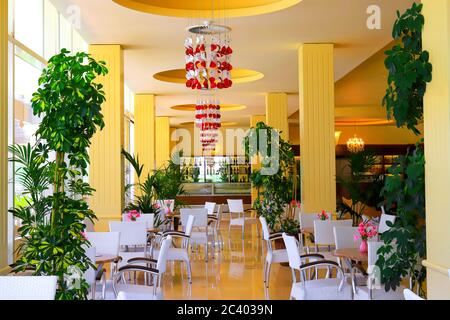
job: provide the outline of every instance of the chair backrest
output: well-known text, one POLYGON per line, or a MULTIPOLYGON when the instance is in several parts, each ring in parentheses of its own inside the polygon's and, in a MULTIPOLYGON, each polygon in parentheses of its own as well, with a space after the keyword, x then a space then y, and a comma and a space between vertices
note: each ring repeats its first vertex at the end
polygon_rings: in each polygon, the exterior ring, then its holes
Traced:
POLYGON ((92 247, 96 247, 96 254, 101 254, 117 256, 119 255, 120 247, 120 236, 121 236, 119 232, 87 232, 86 235, 87 240, 91 243, 92 247))
POLYGON ((403 293, 404 295, 405 300, 412 300, 419 301, 423 301, 426 300, 422 298, 413 292, 409 289, 404 289, 403 293))
MULTIPOLYGON (((320 220, 317 214, 307 213, 300 212, 300 225, 302 229, 309 228, 313 228, 314 226, 314 221, 316 220, 320 220)), ((329 219, 331 219, 331 215, 329 214, 328 213, 329 219)))
POLYGON ((381 234, 387 231, 391 228, 387 224, 388 221, 394 223, 395 223, 396 217, 396 216, 383 213, 381 216, 379 225, 378 229, 378 233, 381 234))
POLYGON ((269 241, 270 235, 270 234, 267 222, 265 218, 266 217, 260 216, 259 219, 261 223, 263 235, 263 239, 266 241, 269 241))
POLYGON ((285 245, 289 261, 289 265, 291 269, 300 269, 301 264, 301 260, 297 243, 297 241, 294 236, 289 236, 285 233, 282 234, 285 245))
POLYGON ((0 278, 0 300, 55 300, 57 284, 57 276, 4 276, 0 278))
MULTIPOLYGON (((96 269, 92 268, 94 267, 89 267, 89 269, 85 271, 83 277, 89 285, 91 285, 95 283, 96 279, 96 269)), ((94 247, 87 247, 86 249, 85 247, 86 255, 93 264, 95 264, 96 256, 96 248, 94 247)))
POLYGON ((214 215, 215 213, 215 211, 216 203, 210 202, 205 202, 205 209, 207 209, 208 213, 208 215, 214 215))
POLYGON ((376 241, 368 241, 368 265, 371 266, 375 266, 378 259, 378 255, 377 253, 378 249, 384 245, 384 242, 376 241))
POLYGON ((89 219, 85 219, 84 221, 85 227, 86 225, 85 232, 95 232, 94 226, 93 222, 89 219))
POLYGON ((359 247, 361 243, 361 239, 355 240, 355 235, 359 235, 357 227, 352 227, 334 226, 333 229, 335 244, 336 249, 351 248, 359 248, 359 247))
POLYGON ((110 221, 109 225, 111 232, 120 232, 120 246, 146 246, 147 242, 147 227, 146 223, 138 222, 128 222, 110 221))
POLYGON ((190 236, 192 232, 193 227, 195 219, 195 216, 191 215, 190 215, 187 220, 186 224, 185 225, 185 234, 188 236, 190 236))
POLYGON ((230 213, 243 213, 244 211, 243 200, 241 199, 234 200, 228 199, 227 201, 230 213))
POLYGON ((156 269, 158 270, 160 274, 163 274, 166 270, 166 266, 167 254, 172 244, 172 237, 168 235, 162 242, 157 261, 156 269))
POLYGON ((324 220, 326 221, 318 220, 314 220, 314 237, 316 245, 333 245, 335 242, 333 230, 334 226, 343 226, 352 227, 352 220, 324 220))
POLYGON ((153 229, 154 225, 154 220, 155 214, 151 213, 153 214, 143 214, 138 218, 136 218, 136 221, 130 221, 127 214, 122 214, 122 222, 137 222, 146 223, 148 229, 153 229))
POLYGON ((193 226, 196 227, 207 227, 208 225, 207 209, 203 208, 191 209, 182 208, 180 211, 182 224, 184 227, 187 223, 188 219, 190 215, 194 216, 195 218, 193 226))

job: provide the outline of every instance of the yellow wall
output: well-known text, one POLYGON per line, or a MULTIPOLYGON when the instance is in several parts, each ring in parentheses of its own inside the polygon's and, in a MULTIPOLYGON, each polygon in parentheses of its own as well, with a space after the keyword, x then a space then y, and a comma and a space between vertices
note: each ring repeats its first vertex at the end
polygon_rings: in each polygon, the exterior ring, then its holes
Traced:
POLYGON ((7 255, 8 253, 8 181, 8 153, 7 149, 8 143, 8 0, 0 0, 0 274, 4 270, 8 263, 7 255))
POLYGON ((450 268, 450 199, 449 195, 450 185, 450 0, 423 0, 423 12, 426 22, 423 37, 424 50, 428 50, 430 54, 430 61, 433 65, 433 80, 428 86, 425 99, 424 116, 425 137, 426 181, 427 264, 427 293, 429 299, 450 299, 450 282, 449 275, 443 272, 450 268))
POLYGON ((99 77, 99 82, 103 84, 106 97, 106 101, 102 106, 102 112, 104 116, 105 126, 103 130, 96 133, 92 140, 92 145, 90 149, 90 155, 91 161, 89 179, 91 185, 96 191, 90 200, 90 206, 100 220, 95 227, 104 229, 110 219, 120 217, 123 208, 124 200, 124 183, 123 158, 120 154, 124 144, 124 77, 123 52, 120 45, 90 45, 89 51, 95 60, 101 60, 106 62, 109 73, 104 77, 99 77))
POLYGON ((137 94, 135 97, 134 119, 135 129, 134 137, 135 135, 135 155, 139 156, 140 163, 144 165, 143 178, 145 178, 155 167, 155 102, 154 95, 144 94, 137 94))
POLYGON ((289 141, 289 135, 288 112, 288 99, 286 93, 268 93, 266 96, 266 124, 272 127, 281 131, 281 136, 284 140, 289 141))
POLYGON ((300 143, 302 155, 301 163, 302 167, 301 179, 302 187, 302 211, 308 213, 315 213, 324 210, 335 213, 336 207, 336 183, 335 178, 336 174, 335 155, 335 128, 334 123, 335 119, 334 86, 334 46, 330 44, 303 44, 299 49, 299 91, 300 143))
POLYGON ((156 168, 159 168, 165 164, 169 160, 171 156, 170 149, 170 126, 169 117, 156 117, 155 124, 155 152, 156 168))

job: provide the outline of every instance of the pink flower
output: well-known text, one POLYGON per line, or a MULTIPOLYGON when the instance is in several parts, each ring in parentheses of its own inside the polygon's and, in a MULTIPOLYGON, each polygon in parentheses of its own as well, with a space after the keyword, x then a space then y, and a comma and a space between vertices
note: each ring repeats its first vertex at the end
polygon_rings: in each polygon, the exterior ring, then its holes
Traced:
POLYGON ((329 219, 329 215, 327 214, 325 210, 321 210, 323 211, 317 215, 320 220, 324 221, 329 219))
POLYGON ((140 217, 141 216, 139 212, 135 210, 131 210, 133 211, 128 212, 128 215, 127 216, 129 221, 136 221, 138 217, 139 219, 140 217))
POLYGON ((361 222, 358 227, 358 232, 362 240, 367 240, 374 237, 378 234, 378 230, 370 221, 366 223, 362 222, 361 222))
POLYGON ((86 232, 83 231, 81 232, 80 233, 84 240, 88 240, 87 237, 87 236, 86 232))
POLYGON ((292 200, 291 203, 290 203, 292 207, 301 208, 301 203, 300 201, 292 200))

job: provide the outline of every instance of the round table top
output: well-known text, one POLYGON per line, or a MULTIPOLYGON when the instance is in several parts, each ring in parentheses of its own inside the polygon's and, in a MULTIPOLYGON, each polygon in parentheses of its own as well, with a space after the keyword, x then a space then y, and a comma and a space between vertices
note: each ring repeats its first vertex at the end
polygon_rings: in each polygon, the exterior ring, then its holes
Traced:
POLYGON ((120 257, 113 255, 104 254, 100 254, 95 257, 96 261, 96 264, 100 264, 111 263, 117 261, 120 257))
POLYGON ((367 253, 363 253, 357 248, 344 248, 342 249, 338 249, 333 251, 332 254, 333 256, 341 258, 345 258, 353 260, 359 262, 367 262, 368 260, 368 255, 367 253))
POLYGON ((157 233, 161 230, 158 228, 150 228, 146 230, 148 231, 146 232, 153 233, 157 233))

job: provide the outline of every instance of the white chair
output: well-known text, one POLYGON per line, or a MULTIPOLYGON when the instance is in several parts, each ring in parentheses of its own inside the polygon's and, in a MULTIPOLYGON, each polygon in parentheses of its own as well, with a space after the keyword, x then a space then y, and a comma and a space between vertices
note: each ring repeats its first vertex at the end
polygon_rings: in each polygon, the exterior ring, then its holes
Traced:
MULTIPOLYGON (((205 249, 205 262, 208 262, 208 258, 209 254, 208 250, 210 237, 209 236, 208 216, 208 212, 206 208, 192 209, 184 209, 184 208, 180 210, 182 224, 186 223, 189 216, 195 216, 192 232, 190 236, 190 245, 203 245, 205 249)), ((212 245, 213 253, 214 257, 214 248, 212 245)))
MULTIPOLYGON (((230 218, 229 225, 229 234, 231 231, 231 227, 233 226, 237 226, 242 228, 242 238, 244 238, 245 228, 245 223, 247 222, 254 223, 258 220, 257 219, 253 217, 246 217, 244 208, 243 201, 242 199, 234 200, 227 199, 228 206, 230 218), (233 214, 237 214, 237 218, 233 218, 233 214)), ((258 235, 259 237, 259 230, 257 227, 258 235)))
MULTIPOLYGON (((320 247, 328 247, 328 251, 331 251, 331 248, 334 247, 335 243, 333 228, 341 226, 348 227, 352 227, 352 220, 324 220, 326 221, 318 220, 314 220, 314 232, 315 248, 318 253, 320 247)), ((325 255, 326 258, 330 260, 337 260, 329 255, 325 255)))
POLYGON ((120 232, 120 250, 119 255, 123 258, 119 263, 119 268, 125 264, 126 264, 126 261, 134 257, 141 257, 147 255, 147 245, 148 241, 147 234, 147 224, 142 222, 129 222, 109 221, 110 232, 120 232))
POLYGON ((223 248, 223 239, 222 234, 220 229, 221 225, 222 216, 223 210, 223 205, 218 205, 217 208, 217 214, 213 215, 208 215, 209 224, 213 225, 212 229, 211 227, 212 235, 209 235, 209 236, 214 248, 215 248, 216 244, 217 244, 219 251, 220 252, 223 248))
POLYGON ((120 268, 116 274, 113 281, 113 290, 118 300, 149 300, 162 299, 163 297, 161 288, 162 278, 166 270, 166 265, 167 257, 172 241, 172 236, 168 236, 162 240, 162 241, 157 260, 153 260, 146 258, 142 258, 141 260, 133 259, 134 262, 120 268), (151 277, 152 286, 126 283, 124 274, 128 272, 143 272, 147 283, 147 278, 151 277), (134 263, 144 263, 146 266, 137 265, 134 263))
POLYGON ((390 230, 391 227, 387 225, 387 222, 395 223, 396 219, 396 216, 392 215, 387 215, 389 214, 382 213, 382 214, 380 218, 380 222, 378 228, 378 233, 381 234, 382 234, 387 231, 390 230))
POLYGON ((94 226, 93 222, 89 219, 85 219, 84 221, 85 227, 86 225, 85 231, 88 232, 95 232, 94 226))
MULTIPOLYGON (((90 267, 84 273, 83 277, 88 284, 89 284, 91 293, 91 299, 95 301, 96 295, 97 271, 97 268, 90 267)), ((86 255, 93 264, 95 265, 96 257, 96 248, 94 247, 87 247, 89 248, 85 248, 86 255)))
POLYGON ((300 300, 351 300, 352 298, 351 287, 346 283, 346 279, 344 273, 337 263, 333 261, 323 260, 308 262, 305 263, 304 258, 301 257, 299 253, 298 243, 296 239, 283 233, 282 237, 283 237, 289 260, 289 265, 292 271, 293 282, 290 297, 291 299, 300 300), (330 278, 310 280, 306 279, 306 271, 313 269, 320 269, 322 268, 327 269, 327 274, 329 269, 336 269, 337 274, 341 276, 338 278, 330 278), (296 271, 300 272, 300 282, 297 281, 296 271))
POLYGON ((258 219, 260 220, 262 229, 263 238, 266 243, 266 251, 267 249, 266 258, 264 264, 263 274, 264 278, 265 287, 268 288, 270 279, 270 272, 272 263, 282 263, 289 262, 286 249, 282 249, 274 250, 272 247, 272 242, 283 238, 281 233, 276 233, 270 234, 268 226, 266 219, 262 216, 258 219))
MULTIPOLYGON (((181 248, 169 247, 166 259, 169 261, 180 261, 186 263, 187 272, 188 278, 189 283, 192 284, 192 279, 190 262, 189 253, 189 247, 192 230, 195 221, 195 217, 192 215, 186 216, 182 212, 181 217, 183 222, 184 230, 183 232, 171 230, 166 231, 160 235, 160 241, 162 241, 168 237, 175 238, 182 238, 181 248)), ((160 250, 154 250, 152 253, 153 257, 160 255, 160 250)), ((129 259, 129 263, 134 263, 134 261, 139 261, 143 258, 129 259)))
POLYGON ((333 226, 334 241, 336 249, 351 248, 359 248, 361 244, 361 239, 355 240, 355 235, 359 236, 358 228, 357 227, 345 226, 333 226))
MULTIPOLYGON (((314 227, 314 221, 319 220, 321 220, 320 219, 317 214, 313 213, 308 213, 300 212, 299 215, 300 227, 302 230, 309 229, 313 229, 314 227)), ((307 252, 311 251, 310 250, 309 246, 306 246, 306 247, 307 252)), ((327 219, 331 219, 331 214, 328 215, 329 218, 327 219)))
POLYGON ((2 276, 0 279, 0 300, 55 300, 57 284, 57 276, 2 276))
POLYGON ((216 203, 210 202, 205 202, 205 209, 207 209, 208 215, 214 215, 215 213, 216 203))
POLYGON ((127 214, 122 214, 122 222, 135 222, 146 223, 147 229, 153 229, 154 227, 155 214, 141 214, 139 218, 136 218, 136 221, 130 221, 127 214))
POLYGON ((403 293, 405 301, 406 300, 422 301, 426 300, 420 297, 420 296, 415 294, 415 293, 408 289, 404 289, 403 293))
MULTIPOLYGON (((110 270, 110 278, 112 279, 114 274, 118 268, 120 247, 120 232, 87 232, 86 235, 87 240, 89 241, 92 247, 95 247, 96 251, 96 256, 103 255, 107 255, 114 256, 118 257, 118 260, 112 263, 112 266, 110 270)), ((105 276, 105 269, 100 265, 97 270, 96 280, 102 282, 102 291, 101 295, 103 300, 106 297, 107 283, 105 276)))
POLYGON ((362 273, 367 275, 366 285, 362 286, 357 286, 355 291, 354 298, 356 300, 403 300, 404 298, 403 293, 406 288, 402 286, 398 287, 395 291, 391 290, 386 293, 384 285, 381 282, 381 276, 379 268, 375 265, 378 259, 378 249, 384 245, 384 242, 374 241, 370 241, 368 244, 368 270, 364 273, 360 266, 354 265, 355 271, 359 271, 362 273))

